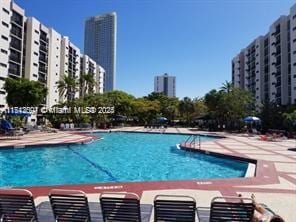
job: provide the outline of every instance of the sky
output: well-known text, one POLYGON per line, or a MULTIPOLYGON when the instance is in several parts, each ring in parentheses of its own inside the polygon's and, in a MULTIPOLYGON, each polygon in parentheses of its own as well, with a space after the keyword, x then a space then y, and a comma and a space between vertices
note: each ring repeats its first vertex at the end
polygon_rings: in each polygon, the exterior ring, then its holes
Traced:
POLYGON ((166 73, 176 76, 176 95, 181 98, 186 96, 193 97, 201 97, 213 88, 219 88, 223 82, 231 80, 231 59, 259 35, 263 35, 267 33, 270 25, 281 15, 288 15, 290 7, 296 2, 289 0, 15 0, 19 5, 26 10, 26 15, 35 17, 48 27, 52 27, 64 36, 69 36, 70 40, 83 51, 84 43, 84 22, 87 17, 115 11, 118 19, 117 38, 117 62, 116 89, 125 91, 138 97, 147 95, 154 90, 154 76, 166 73))

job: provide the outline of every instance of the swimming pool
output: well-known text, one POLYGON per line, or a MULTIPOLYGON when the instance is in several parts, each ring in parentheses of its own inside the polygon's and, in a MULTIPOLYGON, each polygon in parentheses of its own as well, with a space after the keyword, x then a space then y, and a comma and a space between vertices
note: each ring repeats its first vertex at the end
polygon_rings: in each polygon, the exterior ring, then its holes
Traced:
MULTIPOLYGON (((34 186, 51 185, 74 184, 85 184, 107 182, 157 181, 174 180, 209 179, 212 178, 225 178, 244 177, 248 163, 216 157, 199 153, 193 153, 177 149, 175 144, 186 141, 188 135, 153 134, 141 133, 117 133, 105 133, 99 134, 104 139, 85 145, 76 145, 52 147, 13 149, 0 150, 0 186, 34 186)), ((215 138, 207 137, 202 137, 202 141, 212 140, 215 138)))

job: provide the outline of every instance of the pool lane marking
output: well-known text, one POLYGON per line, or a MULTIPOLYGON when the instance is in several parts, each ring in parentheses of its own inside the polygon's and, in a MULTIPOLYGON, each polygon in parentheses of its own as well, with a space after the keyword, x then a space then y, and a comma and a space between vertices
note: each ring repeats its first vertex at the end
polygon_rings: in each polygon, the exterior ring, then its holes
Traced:
POLYGON ((73 149, 69 146, 68 147, 69 151, 70 150, 81 158, 83 159, 91 165, 100 171, 107 175, 111 178, 113 182, 118 182, 117 178, 116 177, 112 175, 112 173, 105 169, 103 167, 96 163, 92 161, 83 155, 79 152, 73 149))

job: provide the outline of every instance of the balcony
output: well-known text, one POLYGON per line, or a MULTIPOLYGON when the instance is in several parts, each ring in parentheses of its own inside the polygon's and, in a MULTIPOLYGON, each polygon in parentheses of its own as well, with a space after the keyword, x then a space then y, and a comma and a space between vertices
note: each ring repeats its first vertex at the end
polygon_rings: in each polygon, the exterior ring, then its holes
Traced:
POLYGON ((23 50, 22 49, 22 45, 20 40, 16 38, 11 36, 11 39, 10 46, 15 49, 19 51, 23 50))

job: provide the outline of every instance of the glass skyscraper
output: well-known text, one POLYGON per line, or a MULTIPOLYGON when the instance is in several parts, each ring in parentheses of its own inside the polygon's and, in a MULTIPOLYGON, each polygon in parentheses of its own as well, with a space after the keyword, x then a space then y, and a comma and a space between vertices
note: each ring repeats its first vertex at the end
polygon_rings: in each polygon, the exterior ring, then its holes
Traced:
POLYGON ((104 91, 111 91, 115 89, 116 71, 116 46, 117 24, 117 17, 115 12, 111 12, 113 13, 109 13, 97 16, 90 17, 86 19, 85 26, 84 53, 88 55, 93 59, 105 69, 105 80, 104 91))

